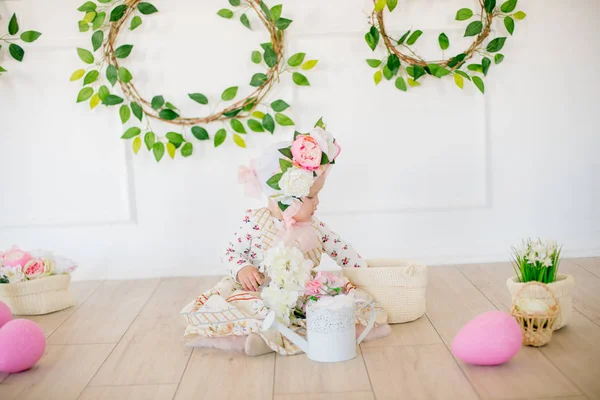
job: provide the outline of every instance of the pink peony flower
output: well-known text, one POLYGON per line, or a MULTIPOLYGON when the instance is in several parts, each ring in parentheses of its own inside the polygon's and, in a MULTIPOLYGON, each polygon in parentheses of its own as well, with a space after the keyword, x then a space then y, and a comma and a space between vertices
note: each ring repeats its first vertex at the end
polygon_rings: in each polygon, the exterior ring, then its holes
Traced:
POLYGON ((3 254, 3 265, 8 267, 23 266, 32 259, 31 255, 27 252, 21 250, 15 246, 3 254))
POLYGON ((322 155, 322 151, 317 142, 312 136, 301 135, 296 138, 296 140, 292 143, 291 150, 294 161, 299 167, 309 171, 314 171, 318 169, 321 163, 322 155))
POLYGON ((305 290, 305 294, 310 295, 315 295, 315 296, 321 293, 321 290, 324 284, 320 281, 315 279, 306 283, 305 290))
POLYGON ((43 260, 30 260, 24 265, 23 270, 27 279, 32 280, 42 276, 45 271, 45 265, 43 260))

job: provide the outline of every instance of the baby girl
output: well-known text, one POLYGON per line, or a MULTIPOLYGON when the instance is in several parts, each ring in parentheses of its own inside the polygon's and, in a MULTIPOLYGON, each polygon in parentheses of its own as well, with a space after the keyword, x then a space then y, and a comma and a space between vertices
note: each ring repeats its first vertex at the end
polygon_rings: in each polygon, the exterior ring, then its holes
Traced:
MULTIPOLYGON (((260 291, 265 278, 262 264, 266 251, 280 243, 299 248, 307 259, 316 267, 320 264, 322 254, 326 253, 342 267, 366 268, 367 264, 352 247, 315 216, 319 203, 319 194, 325 184, 328 173, 340 153, 340 147, 321 122, 309 134, 296 134, 293 141, 279 143, 269 149, 249 167, 241 167, 240 172, 240 183, 245 183, 247 195, 254 196, 266 195, 269 199, 267 207, 246 212, 239 229, 226 249, 224 262, 230 275, 186 306, 181 312, 187 323, 185 338, 188 346, 243 350, 249 355, 259 355, 274 351, 284 355, 298 354, 302 351, 278 332, 261 331, 261 325, 269 310, 264 304, 260 291)), ((370 336, 379 337, 390 331, 384 310, 376 306, 376 324, 370 336)), ((367 325, 371 309, 357 302, 356 309, 356 322, 359 329, 367 325)), ((306 320, 298 319, 291 328, 303 335, 306 320)), ((355 297, 370 300, 367 294, 351 287, 355 297)))

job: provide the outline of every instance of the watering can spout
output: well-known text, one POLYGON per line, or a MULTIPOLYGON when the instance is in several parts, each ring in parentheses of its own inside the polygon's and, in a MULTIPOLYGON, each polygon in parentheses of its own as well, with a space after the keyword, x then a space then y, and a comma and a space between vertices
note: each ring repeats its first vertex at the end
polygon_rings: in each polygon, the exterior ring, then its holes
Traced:
POLYGON ((263 322, 262 329, 264 330, 275 329, 301 349, 305 353, 309 354, 309 343, 305 339, 277 321, 276 317, 274 312, 270 312, 267 316, 263 322))

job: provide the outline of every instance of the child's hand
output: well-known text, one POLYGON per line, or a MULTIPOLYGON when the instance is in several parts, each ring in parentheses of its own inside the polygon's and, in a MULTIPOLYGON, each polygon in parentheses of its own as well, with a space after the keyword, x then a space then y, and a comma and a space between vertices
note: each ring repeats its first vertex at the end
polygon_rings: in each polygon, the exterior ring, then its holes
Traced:
POLYGON ((238 281, 241 283, 244 290, 253 291, 257 292, 259 288, 260 284, 262 284, 262 278, 256 266, 248 265, 240 270, 237 275, 238 277, 238 281))

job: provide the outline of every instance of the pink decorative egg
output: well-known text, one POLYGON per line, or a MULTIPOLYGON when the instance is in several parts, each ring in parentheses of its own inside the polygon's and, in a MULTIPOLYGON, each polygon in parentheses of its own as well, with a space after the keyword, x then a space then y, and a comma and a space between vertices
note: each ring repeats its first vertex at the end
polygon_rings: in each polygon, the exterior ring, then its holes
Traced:
POLYGON ((1 301, 0 302, 0 328, 8 322, 12 320, 13 318, 12 313, 10 309, 6 304, 1 301))
POLYGON ((4 372, 13 373, 24 371, 34 366, 40 360, 44 353, 46 345, 46 341, 45 336, 41 328, 35 323, 31 321, 23 319, 18 319, 7 322, 0 330, 0 371, 4 372))
POLYGON ((522 346, 522 332, 517 322, 514 317, 507 313, 499 311, 491 311, 479 315, 465 325, 457 334, 454 339, 452 346, 452 352, 459 359, 469 364, 482 365, 499 365, 507 362, 515 356, 522 346))

